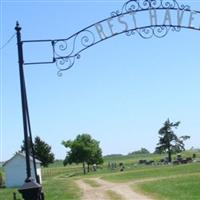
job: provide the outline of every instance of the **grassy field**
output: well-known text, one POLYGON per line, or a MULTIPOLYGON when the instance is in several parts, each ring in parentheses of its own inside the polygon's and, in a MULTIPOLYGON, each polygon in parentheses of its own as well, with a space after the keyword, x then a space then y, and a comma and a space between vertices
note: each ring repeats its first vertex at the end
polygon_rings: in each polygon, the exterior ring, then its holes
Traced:
MULTIPOLYGON (((197 200, 200 195, 199 189, 200 181, 200 163, 181 165, 174 166, 172 165, 160 165, 152 166, 136 165, 139 159, 158 160, 164 157, 164 155, 141 155, 139 156, 114 156, 105 158, 104 166, 96 172, 91 172, 86 175, 83 174, 81 165, 74 165, 63 167, 61 161, 56 162, 48 168, 42 169, 43 185, 43 189, 46 195, 46 200, 80 200, 83 192, 78 187, 75 182, 76 179, 83 179, 91 186, 97 187, 99 186, 89 178, 100 177, 105 180, 112 182, 119 182, 124 183, 137 181, 141 180, 137 184, 133 184, 132 187, 140 192, 144 193, 160 200, 197 200), (125 165, 125 171, 120 173, 119 168, 113 170, 107 166, 109 162, 117 162, 117 166, 122 161, 125 165), (154 179, 156 180, 149 180, 154 179)), ((10 189, 0 188, 0 199, 4 200, 13 200, 13 192, 17 192, 17 189, 10 189)), ((111 191, 107 193, 107 194, 110 199, 117 198, 121 200, 121 196, 116 197, 116 194, 111 191)), ((187 151, 184 155, 184 157, 191 156, 187 151)), ((20 194, 16 195, 20 198, 20 194)), ((197 156, 200 157, 199 153, 197 156)))
POLYGON ((108 181, 120 183, 133 182, 132 187, 137 191, 159 200, 200 200, 200 192, 199 188, 200 184, 200 163, 194 163, 196 164, 191 164, 172 166, 174 165, 160 166, 151 166, 147 167, 147 166, 140 168, 136 167, 135 169, 129 169, 124 172, 118 172, 110 174, 104 174, 101 178, 108 181))
POLYGON ((45 195, 46 199, 49 200, 65 199, 68 200, 80 200, 81 198, 81 191, 77 186, 73 180, 74 179, 59 177, 59 176, 57 177, 47 178, 45 179, 43 184, 43 188, 45 195))
POLYGON ((13 192, 16 192, 17 194, 17 189, 10 189, 0 188, 0 199, 5 200, 13 200, 13 192))
POLYGON ((181 177, 172 178, 148 182, 139 184, 137 186, 133 186, 133 188, 137 190, 153 197, 156 199, 169 200, 199 200, 200 198, 200 188, 199 190, 200 182, 200 174, 193 175, 181 177))
MULTIPOLYGON (((74 178, 66 177, 64 173, 63 175, 59 175, 55 176, 56 175, 49 177, 43 177, 43 190, 45 194, 46 199, 49 200, 65 200, 63 199, 72 200, 80 200, 81 196, 81 191, 77 186, 74 181, 74 178)), ((17 198, 19 198, 21 197, 17 190, 18 189, 11 189, 1 188, 0 191, 0 200, 13 200, 13 192, 16 192, 17 194, 17 198)))
POLYGON ((200 164, 186 164, 188 165, 168 166, 153 166, 138 168, 128 170, 122 173, 118 172, 119 173, 114 173, 106 175, 105 174, 102 178, 108 181, 115 182, 124 182, 133 181, 150 178, 166 177, 171 176, 175 176, 179 175, 180 176, 183 174, 187 174, 200 173, 200 164))

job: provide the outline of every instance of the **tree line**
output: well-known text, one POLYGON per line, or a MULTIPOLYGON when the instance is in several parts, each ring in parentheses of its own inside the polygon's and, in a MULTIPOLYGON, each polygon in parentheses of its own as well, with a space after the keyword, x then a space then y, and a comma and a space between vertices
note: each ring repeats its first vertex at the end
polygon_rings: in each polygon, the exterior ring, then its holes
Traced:
MULTIPOLYGON (((76 163, 77 164, 82 163, 84 175, 85 173, 90 171, 90 166, 94 164, 98 165, 103 163, 102 149, 100 147, 100 142, 94 139, 88 134, 84 133, 85 134, 80 134, 73 140, 62 141, 62 145, 68 149, 67 153, 63 163, 65 167, 68 164, 76 163)), ((179 153, 185 150, 185 141, 191 137, 186 135, 179 137, 175 134, 174 130, 178 128, 181 122, 171 122, 168 118, 158 132, 159 136, 159 140, 155 149, 155 153, 168 153, 168 161, 171 162, 173 153, 179 153)), ((51 150, 51 146, 44 141, 40 137, 36 136, 33 144, 33 148, 31 148, 31 142, 29 139, 28 143, 30 155, 33 155, 33 149, 35 154, 35 158, 41 161, 41 165, 45 167, 54 162, 55 157, 51 150)), ((147 149, 141 148, 142 149, 128 154, 129 155, 147 154, 151 153, 147 149)), ((22 152, 25 150, 24 145, 24 141, 20 151, 22 152)))

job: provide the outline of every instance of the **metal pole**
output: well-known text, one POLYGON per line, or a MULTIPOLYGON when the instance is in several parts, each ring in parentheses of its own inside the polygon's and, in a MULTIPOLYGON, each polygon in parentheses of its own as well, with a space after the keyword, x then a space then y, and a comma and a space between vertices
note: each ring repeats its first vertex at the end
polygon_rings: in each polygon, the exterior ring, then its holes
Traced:
POLYGON ((33 143, 32 134, 30 120, 28 105, 28 101, 26 91, 25 77, 23 75, 24 90, 25 88, 24 92, 24 96, 26 111, 27 123, 28 129, 28 133, 30 134, 28 134, 30 141, 31 149, 32 153, 31 157, 32 155, 33 160, 33 164, 35 176, 37 183, 41 184, 40 183, 39 178, 38 178, 36 165, 35 154, 35 150, 33 146, 33 143))
POLYGON ((30 122, 28 110, 28 105, 27 101, 26 92, 25 82, 23 64, 24 66, 23 55, 23 44, 21 40, 21 26, 20 28, 18 21, 15 28, 15 29, 17 33, 17 41, 18 53, 19 67, 20 87, 21 92, 22 112, 23 121, 24 137, 25 148, 26 160, 26 177, 24 185, 19 189, 20 194, 21 193, 24 200, 40 200, 44 199, 44 194, 43 196, 41 192, 42 188, 41 185, 37 183, 34 179, 31 178, 31 174, 30 157, 29 147, 28 138, 29 131, 31 135, 30 122))
POLYGON ((28 181, 30 179, 31 175, 30 156, 29 154, 28 139, 28 133, 27 120, 26 109, 25 94, 24 77, 23 62, 24 64, 23 57, 23 51, 21 37, 21 27, 20 27, 18 22, 17 21, 15 29, 17 34, 17 38, 18 56, 19 68, 20 86, 21 94, 22 112, 23 121, 24 139, 25 145, 26 163, 26 181, 28 181))

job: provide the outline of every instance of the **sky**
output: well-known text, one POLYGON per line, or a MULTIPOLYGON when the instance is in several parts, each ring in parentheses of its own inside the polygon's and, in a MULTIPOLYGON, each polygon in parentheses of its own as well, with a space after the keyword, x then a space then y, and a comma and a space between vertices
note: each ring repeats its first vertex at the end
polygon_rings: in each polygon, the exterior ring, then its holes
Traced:
MULTIPOLYGON (((24 66, 32 130, 33 137, 38 136, 50 144, 57 159, 64 159, 67 150, 60 144, 64 140, 74 139, 78 134, 88 133, 99 142, 104 154, 125 154, 144 147, 153 152, 158 141, 158 131, 169 117, 172 122, 181 121, 180 127, 175 131, 179 136, 188 134, 192 138, 186 142, 186 148, 200 147, 199 125, 200 121, 200 95, 199 91, 200 83, 199 50, 200 32, 184 29, 179 32, 170 31, 164 38, 159 39, 155 37, 146 40, 136 34, 132 36, 120 35, 102 42, 81 53, 81 57, 70 70, 64 72, 62 77, 57 77, 57 69, 55 64, 24 66)), ((15 32, 14 28, 17 19, 22 27, 22 40, 66 38, 89 25, 110 16, 111 12, 120 9, 125 1, 16 1, 1 1, 1 47, 15 32)), ((10 158, 15 152, 19 150, 23 139, 23 130, 17 53, 16 38, 14 37, 1 51, 1 120, 0 129, 1 133, 0 150, 0 161, 4 161, 10 158)), ((49 59, 49 52, 37 45, 33 45, 24 50, 24 55, 31 59, 37 58, 42 59, 49 59)), ((189 5, 195 10, 200 10, 200 3, 196 1, 183 1, 189 5)))

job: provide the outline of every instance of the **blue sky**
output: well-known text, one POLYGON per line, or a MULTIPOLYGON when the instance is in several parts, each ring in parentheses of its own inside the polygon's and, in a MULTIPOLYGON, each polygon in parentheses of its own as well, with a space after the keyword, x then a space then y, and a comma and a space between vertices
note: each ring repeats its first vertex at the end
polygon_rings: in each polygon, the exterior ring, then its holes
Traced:
MULTIPOLYGON (((199 86, 200 88, 199 46, 200 40, 199 31, 183 30, 178 33, 171 32, 165 37, 161 39, 155 38, 145 40, 137 35, 129 37, 122 35, 112 38, 84 51, 81 55, 81 59, 77 61, 71 70, 64 72, 62 77, 57 77, 57 69, 55 65, 43 65, 25 66, 25 72, 33 136, 37 135, 49 143, 57 158, 64 158, 66 150, 61 144, 62 140, 74 139, 77 134, 88 133, 101 142, 100 144, 103 150, 103 154, 118 153, 125 154, 143 147, 153 151, 158 140, 158 130, 167 118, 173 121, 181 121, 180 127, 177 131, 178 135, 188 134, 192 138, 186 143, 186 148, 199 147, 200 101, 199 86)), ((8 1, 1 1, 1 44, 5 43, 14 32, 15 22, 19 20, 22 30, 22 40, 65 38, 85 27, 109 16, 111 12, 121 8, 124 1, 25 1, 8 1)), ((1 52, 1 160, 6 160, 19 149, 23 139, 21 106, 16 41, 15 37, 1 52)), ((41 58, 47 58, 47 52, 34 46, 25 53, 30 57, 37 55, 41 58)), ((193 1, 188 1, 194 10, 200 10, 200 3, 193 1)))

